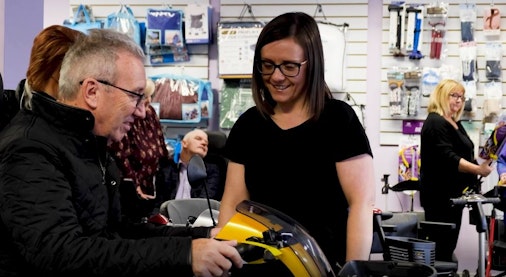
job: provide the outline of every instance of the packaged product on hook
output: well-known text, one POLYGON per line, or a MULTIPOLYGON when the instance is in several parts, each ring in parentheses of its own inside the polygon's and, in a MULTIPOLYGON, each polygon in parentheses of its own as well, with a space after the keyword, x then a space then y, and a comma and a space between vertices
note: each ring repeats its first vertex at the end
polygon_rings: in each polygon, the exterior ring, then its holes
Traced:
POLYGON ((389 52, 395 56, 404 56, 405 46, 405 17, 406 19, 405 5, 404 1, 392 1, 388 8, 390 14, 389 37, 389 52))
POLYGON ((416 68, 415 70, 411 70, 404 73, 404 77, 405 81, 404 85, 406 92, 406 96, 403 102, 405 103, 406 109, 406 116, 416 116, 418 115, 421 103, 421 82, 422 72, 416 68))
POLYGON ((484 93, 483 108, 483 112, 484 116, 495 115, 500 114, 502 109, 501 105, 502 99, 502 85, 500 82, 492 81, 490 82, 484 83, 484 93))
POLYGON ((139 23, 136 19, 129 5, 121 5, 119 10, 115 13, 109 14, 105 21, 104 28, 113 29, 120 32, 128 35, 135 40, 137 44, 138 44, 142 47, 145 47, 141 43, 141 31, 139 23))
POLYGON ((429 97, 437 85, 441 80, 441 76, 438 68, 424 67, 422 71, 422 95, 425 97, 429 97))
POLYGON ((387 73, 388 82, 389 90, 389 94, 390 102, 389 100, 390 110, 390 116, 401 116, 407 114, 406 109, 406 105, 403 105, 403 100, 405 100, 405 95, 406 93, 404 85, 404 73, 401 71, 395 69, 387 73))
POLYGON ((420 151, 420 141, 419 136, 414 136, 410 135, 401 137, 401 141, 399 144, 398 176, 398 182, 410 180, 415 181, 419 179, 420 173, 421 162, 420 151))
POLYGON ((487 42, 485 45, 485 54, 486 64, 485 68, 486 72, 486 78, 489 80, 500 80, 501 78, 502 66, 501 68, 502 50, 502 44, 498 40, 493 42, 487 42))
POLYGON ((203 80, 193 77, 184 75, 164 74, 149 77, 155 82, 155 90, 152 101, 154 103, 160 103, 159 116, 162 122, 179 123, 196 123, 200 122, 202 118, 210 118, 210 110, 213 105, 213 99, 211 87, 209 81, 203 80))
POLYGON ((474 41, 474 27, 476 20, 476 4, 472 3, 462 3, 464 4, 460 4, 460 10, 461 32, 461 41, 463 42, 467 42, 474 41))
POLYGON ((422 37, 421 33, 423 24, 424 12, 424 6, 419 4, 414 5, 414 4, 405 9, 408 15, 406 42, 406 50, 409 54, 409 59, 419 59, 424 58, 420 50, 420 46, 422 45, 422 37))
POLYGON ((145 43, 146 53, 149 57, 150 64, 167 64, 177 62, 182 62, 189 61, 189 55, 183 35, 183 11, 175 9, 148 9, 147 14, 147 21, 145 43))
POLYGON ((459 47, 460 53, 460 58, 462 66, 462 77, 463 81, 477 81, 477 63, 476 65, 477 52, 476 41, 472 41, 470 42, 462 42, 459 47))
POLYGON ((499 36, 500 32, 501 26, 500 27, 501 17, 500 11, 497 7, 496 9, 492 3, 489 9, 484 9, 483 23, 483 31, 485 36, 499 36))
POLYGON ((441 59, 443 58, 446 46, 446 39, 445 39, 447 19, 447 4, 443 3, 439 3, 439 5, 435 5, 427 7, 427 20, 431 30, 430 55, 430 59, 441 59))
POLYGON ((462 81, 462 83, 465 89, 466 94, 466 98, 464 106, 464 115, 471 118, 475 116, 475 113, 477 109, 475 102, 476 95, 477 91, 477 83, 476 79, 471 81, 462 81))

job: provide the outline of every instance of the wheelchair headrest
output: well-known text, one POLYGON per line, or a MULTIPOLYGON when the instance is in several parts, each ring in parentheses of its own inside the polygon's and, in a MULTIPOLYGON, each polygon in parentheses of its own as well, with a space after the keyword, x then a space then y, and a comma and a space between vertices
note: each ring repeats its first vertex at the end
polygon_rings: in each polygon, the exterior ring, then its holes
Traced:
POLYGON ((219 155, 224 154, 223 153, 227 138, 227 136, 224 132, 220 131, 206 131, 206 132, 208 136, 208 155, 211 154, 217 154, 219 155))

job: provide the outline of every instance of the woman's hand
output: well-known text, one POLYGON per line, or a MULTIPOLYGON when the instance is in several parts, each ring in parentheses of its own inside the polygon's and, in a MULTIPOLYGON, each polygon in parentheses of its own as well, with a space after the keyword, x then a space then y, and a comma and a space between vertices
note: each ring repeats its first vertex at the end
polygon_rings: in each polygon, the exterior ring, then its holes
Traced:
POLYGON ((155 196, 153 195, 144 194, 140 186, 137 186, 136 189, 138 196, 142 199, 146 200, 150 200, 155 199, 155 196))
POLYGON ((478 175, 483 176, 481 177, 486 177, 493 171, 494 167, 492 164, 493 160, 491 159, 487 159, 489 160, 486 160, 479 165, 479 170, 478 175))

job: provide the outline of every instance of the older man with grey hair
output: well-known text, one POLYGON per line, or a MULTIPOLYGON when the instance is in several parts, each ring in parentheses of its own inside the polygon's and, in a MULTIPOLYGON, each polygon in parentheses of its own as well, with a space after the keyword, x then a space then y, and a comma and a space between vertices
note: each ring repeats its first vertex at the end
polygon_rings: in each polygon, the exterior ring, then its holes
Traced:
POLYGON ((0 250, 0 276, 124 276, 153 276, 162 274, 176 276, 222 276, 233 266, 242 267, 242 260, 235 247, 236 241, 220 241, 208 238, 217 229, 203 228, 181 228, 149 225, 123 226, 120 213, 117 169, 107 152, 107 142, 122 139, 135 118, 145 116, 144 91, 146 80, 143 51, 128 36, 112 30, 96 29, 69 49, 62 64, 59 82, 60 99, 57 101, 34 91, 32 99, 32 111, 23 110, 18 113, 10 125, 0 136, 0 250))

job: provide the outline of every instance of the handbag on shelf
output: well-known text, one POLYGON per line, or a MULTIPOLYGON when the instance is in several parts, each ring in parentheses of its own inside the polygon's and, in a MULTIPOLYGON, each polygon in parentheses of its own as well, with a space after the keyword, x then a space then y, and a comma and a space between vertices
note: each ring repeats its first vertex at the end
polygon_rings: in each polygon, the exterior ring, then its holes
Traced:
POLYGON ((72 20, 67 19, 63 22, 63 26, 64 26, 86 33, 91 29, 100 29, 104 26, 102 22, 94 19, 90 16, 89 7, 82 4, 80 4, 77 9, 72 20), (84 18, 84 21, 80 20, 80 18, 84 18))

